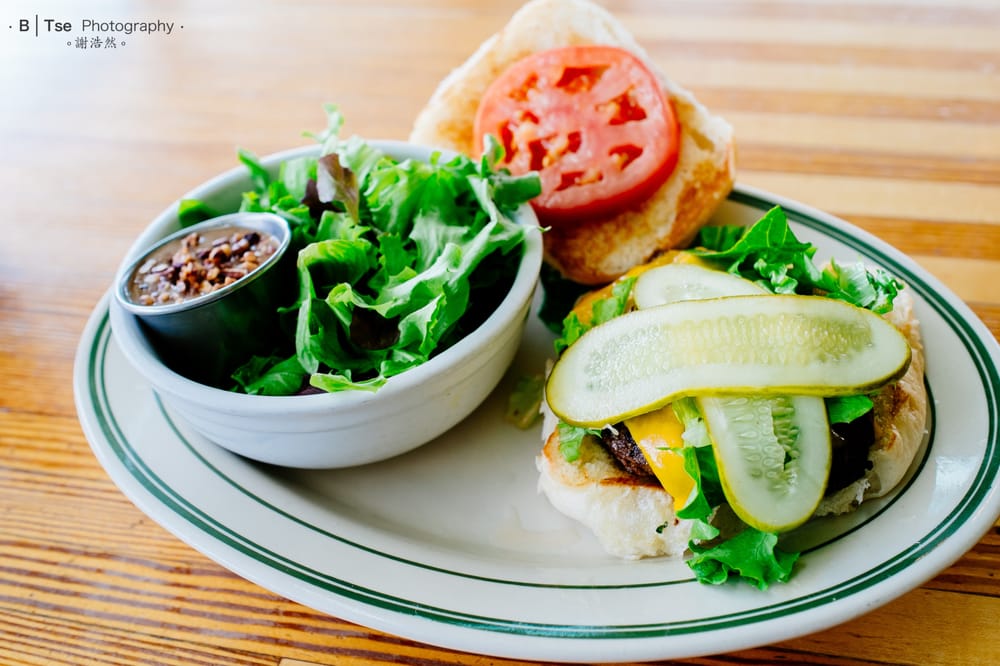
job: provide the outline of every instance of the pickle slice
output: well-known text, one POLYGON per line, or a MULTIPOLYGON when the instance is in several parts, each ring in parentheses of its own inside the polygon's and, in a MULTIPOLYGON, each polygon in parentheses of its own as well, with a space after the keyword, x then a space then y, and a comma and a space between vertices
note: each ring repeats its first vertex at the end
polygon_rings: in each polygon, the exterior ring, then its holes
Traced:
POLYGON ((730 397, 701 397, 697 401, 710 435, 724 493, 732 509, 745 523, 765 532, 783 532, 802 524, 813 514, 825 492, 831 461, 830 433, 824 399, 812 396, 734 396, 730 397))
POLYGON ((566 423, 597 428, 663 406, 682 396, 780 394, 830 396, 870 392, 901 377, 909 365, 910 349, 905 337, 891 324, 872 312, 825 297, 768 294, 685 301, 634 311, 592 328, 564 352, 553 368, 545 387, 550 409, 566 423))
POLYGON ((680 301, 695 300, 731 296, 771 293, 764 288, 749 280, 733 274, 693 264, 667 264, 648 270, 640 275, 633 286, 632 297, 637 308, 643 309, 680 301))
MULTIPOLYGON (((783 532, 802 524, 813 514, 825 492, 831 461, 830 431, 824 399, 813 396, 730 396, 697 398, 697 402, 707 425, 727 502, 744 522, 762 531, 783 532)), ((678 301, 769 293, 765 288, 740 276, 691 264, 669 264, 643 273, 633 286, 633 301, 641 309, 678 301)), ((653 456, 639 443, 647 458, 653 456)))

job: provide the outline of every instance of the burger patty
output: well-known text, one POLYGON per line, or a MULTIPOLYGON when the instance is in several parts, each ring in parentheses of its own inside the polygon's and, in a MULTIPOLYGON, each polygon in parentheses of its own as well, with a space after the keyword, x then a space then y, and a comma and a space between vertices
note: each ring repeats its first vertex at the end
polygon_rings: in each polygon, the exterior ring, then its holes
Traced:
POLYGON ((629 473, 638 476, 655 476, 642 451, 639 448, 630 431, 624 423, 618 423, 612 428, 604 428, 601 433, 602 442, 622 468, 629 473))
POLYGON ((825 494, 830 494, 847 486, 861 478, 871 469, 872 464, 869 458, 869 450, 875 441, 874 412, 870 411, 849 423, 831 424, 831 444, 832 450, 831 467, 825 494))
MULTIPOLYGON (((862 477, 872 467, 867 455, 875 440, 874 421, 873 414, 869 412, 849 423, 831 424, 831 465, 826 492, 829 495, 849 485, 862 477)), ((604 428, 601 433, 601 441, 623 470, 637 477, 653 477, 654 474, 647 461, 628 428, 624 423, 618 423, 612 428, 604 428)))

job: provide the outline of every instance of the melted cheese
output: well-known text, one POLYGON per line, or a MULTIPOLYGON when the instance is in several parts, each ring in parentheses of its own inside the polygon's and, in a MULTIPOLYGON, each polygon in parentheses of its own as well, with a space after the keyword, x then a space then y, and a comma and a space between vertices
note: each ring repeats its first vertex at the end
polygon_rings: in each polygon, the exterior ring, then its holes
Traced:
POLYGON ((677 418, 672 408, 668 407, 627 419, 624 423, 646 459, 653 472, 663 487, 673 498, 676 510, 680 510, 685 506, 695 487, 695 482, 684 469, 682 455, 669 449, 673 448, 680 449, 684 445, 682 437, 684 426, 677 418))
POLYGON ((646 263, 633 267, 618 279, 610 284, 582 295, 575 304, 573 309, 582 323, 588 323, 592 315, 592 310, 594 302, 611 296, 614 286, 622 280, 631 277, 636 277, 653 268, 672 263, 694 264, 707 266, 706 262, 697 256, 688 252, 674 250, 670 250, 663 253, 646 263))

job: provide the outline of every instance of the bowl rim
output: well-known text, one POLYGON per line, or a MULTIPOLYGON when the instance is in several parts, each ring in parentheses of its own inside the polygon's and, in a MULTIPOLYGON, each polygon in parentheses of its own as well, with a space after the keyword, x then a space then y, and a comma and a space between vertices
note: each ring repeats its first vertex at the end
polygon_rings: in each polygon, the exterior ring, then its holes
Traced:
MULTIPOLYGON (((206 385, 187 378, 168 368, 159 360, 138 324, 138 316, 129 312, 114 298, 110 298, 112 332, 129 361, 156 389, 189 403, 198 403, 219 412, 240 413, 250 408, 257 412, 278 412, 288 415, 314 412, 319 408, 353 407, 376 400, 383 400, 408 391, 433 378, 443 368, 460 364, 501 335, 509 322, 517 318, 526 302, 530 302, 538 282, 543 255, 541 229, 531 205, 525 202, 516 210, 516 220, 527 228, 516 273, 507 294, 493 312, 475 329, 448 348, 424 363, 391 377, 375 392, 362 390, 287 396, 248 395, 206 385), (125 325, 125 330, 116 330, 115 321, 125 325)), ((192 198, 204 198, 249 177, 245 166, 236 166, 203 182, 169 205, 142 231, 125 256, 113 284, 119 285, 123 271, 176 224, 180 200, 192 198)), ((434 147, 395 140, 366 139, 367 143, 398 159, 428 159, 437 152, 446 161, 458 153, 434 147)), ((320 153, 319 144, 274 152, 259 159, 266 168, 274 167, 286 160, 320 153)))

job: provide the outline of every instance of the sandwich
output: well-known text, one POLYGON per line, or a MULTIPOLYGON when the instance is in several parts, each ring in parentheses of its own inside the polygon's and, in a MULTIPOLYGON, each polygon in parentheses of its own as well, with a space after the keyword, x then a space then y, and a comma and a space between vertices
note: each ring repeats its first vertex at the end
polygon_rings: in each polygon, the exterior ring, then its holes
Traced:
POLYGON ((534 203, 543 226, 546 263, 563 277, 581 285, 604 285, 664 249, 686 246, 732 188, 734 177, 733 129, 723 119, 710 113, 694 96, 667 77, 617 18, 589 0, 531 0, 464 62, 443 79, 414 123, 409 140, 478 157, 496 140, 504 153, 499 164, 515 173, 536 169, 542 175, 543 193, 534 203))
POLYGON ((784 548, 779 536, 816 517, 850 511, 899 485, 923 440, 926 412, 921 334, 908 290, 884 271, 862 265, 812 265, 814 248, 795 239, 779 207, 746 230, 705 225, 732 188, 735 170, 732 128, 665 75, 617 18, 589 0, 529 0, 504 26, 441 82, 413 124, 410 140, 489 160, 515 173, 539 172, 543 193, 532 202, 545 231, 546 289, 543 319, 552 327, 550 301, 585 292, 556 327, 561 333, 541 398, 543 446, 536 459, 540 490, 556 509, 588 527, 608 553, 624 558, 683 557, 701 581, 717 584, 736 576, 763 588, 790 577, 797 554, 784 548), (791 355, 799 364, 781 361, 798 342, 818 337, 828 341, 817 356, 808 344, 791 355), (734 328, 736 321, 764 322, 758 331, 734 328), (787 321, 801 319, 804 327, 789 338, 787 321), (659 329, 671 329, 676 338, 642 336, 659 329), (672 324, 694 318, 700 321, 698 330, 672 324), (666 357, 681 358, 681 370, 663 365, 666 357), (847 360, 824 365, 823 356, 847 360))
POLYGON ((660 556, 685 557, 700 580, 718 584, 731 576, 746 578, 761 587, 789 578, 797 554, 781 550, 779 536, 814 518, 853 511, 864 501, 883 496, 900 483, 923 441, 927 408, 922 341, 909 290, 882 270, 862 265, 816 267, 810 260, 815 248, 794 238, 781 208, 775 208, 748 229, 705 227, 695 249, 665 252, 607 286, 583 296, 565 320, 565 335, 556 342, 561 355, 549 374, 543 405, 543 447, 536 460, 540 489, 556 509, 587 526, 610 554, 629 559, 660 556), (704 311, 722 319, 765 319, 779 300, 796 312, 816 305, 862 317, 874 333, 855 349, 830 350, 822 322, 784 336, 790 324, 755 331, 751 325, 728 337, 700 319, 704 311), (672 353, 710 380, 686 377, 680 390, 660 382, 649 394, 629 401, 636 388, 672 371, 661 359, 672 353), (727 444, 724 440, 745 435, 748 410, 742 403, 766 410, 762 436, 727 444), (806 354, 843 355, 811 375, 792 347, 801 341, 806 354), (668 330, 689 320, 702 321, 693 342, 668 330), (762 451, 777 444, 783 447, 770 466, 760 462, 762 451), (595 392, 596 412, 576 398, 595 392), (606 363, 599 362, 601 344, 615 348, 606 363), (655 337, 637 333, 654 321, 655 337), (841 371, 856 363, 859 374, 840 376, 841 371), (562 365, 588 368, 581 374, 562 369, 562 365), (569 358, 580 344, 590 350, 569 358), (720 414, 718 404, 737 405, 720 414), (849 357, 864 346, 866 357, 849 357), (629 337, 640 339, 633 353, 629 337))

